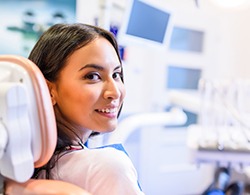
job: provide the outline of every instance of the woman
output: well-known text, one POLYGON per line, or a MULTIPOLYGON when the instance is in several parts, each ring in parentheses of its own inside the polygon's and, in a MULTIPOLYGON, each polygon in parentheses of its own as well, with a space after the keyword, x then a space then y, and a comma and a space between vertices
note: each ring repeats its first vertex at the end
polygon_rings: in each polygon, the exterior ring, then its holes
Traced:
POLYGON ((88 149, 85 145, 89 137, 97 133, 101 133, 113 131, 117 125, 117 121, 123 102, 125 94, 125 90, 123 82, 123 71, 117 44, 112 34, 100 28, 94 26, 81 24, 56 24, 48 29, 40 38, 31 52, 29 59, 35 63, 43 73, 48 85, 55 114, 57 123, 58 139, 56 149, 52 158, 47 165, 35 171, 34 177, 61 180, 75 184, 95 195, 123 195, 143 194, 140 189, 137 183, 137 174, 128 156, 124 153, 111 147, 107 147, 99 149, 88 149))

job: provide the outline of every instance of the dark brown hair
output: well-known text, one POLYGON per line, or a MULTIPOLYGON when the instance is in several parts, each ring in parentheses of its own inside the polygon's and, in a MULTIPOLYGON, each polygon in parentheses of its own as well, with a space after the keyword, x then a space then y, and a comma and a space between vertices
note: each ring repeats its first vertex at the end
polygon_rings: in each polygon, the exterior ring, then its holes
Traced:
MULTIPOLYGON (((51 27, 46 31, 42 35, 34 47, 30 54, 28 58, 36 64, 44 75, 45 79, 51 82, 55 82, 58 78, 59 73, 64 67, 69 57, 77 50, 87 45, 98 37, 102 37, 106 39, 111 43, 114 48, 121 64, 118 45, 115 38, 114 38, 113 34, 101 28, 95 26, 84 24, 78 23, 73 24, 57 24, 51 27)), ((54 153, 54 157, 43 167, 35 170, 34 178, 42 168, 46 170, 46 178, 49 179, 50 175, 50 169, 54 167, 56 162, 61 154, 67 146, 72 145, 72 138, 77 136, 80 139, 74 131, 70 124, 63 118, 58 110, 54 107, 57 124, 57 130, 58 136, 56 148, 54 153)), ((94 135, 95 131, 91 134, 94 135)), ((122 79, 123 82, 123 76, 122 79)))

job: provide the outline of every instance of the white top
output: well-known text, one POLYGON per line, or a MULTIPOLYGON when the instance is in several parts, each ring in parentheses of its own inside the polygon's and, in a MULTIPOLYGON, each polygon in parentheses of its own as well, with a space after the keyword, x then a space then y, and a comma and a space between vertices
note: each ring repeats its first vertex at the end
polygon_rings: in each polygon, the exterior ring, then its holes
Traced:
MULTIPOLYGON (((145 195, 140 189, 137 182, 138 180, 136 171, 131 161, 127 155, 123 152, 114 148, 110 147, 101 148, 97 149, 89 149, 85 147, 84 149, 70 152, 62 156, 59 160, 55 167, 51 171, 51 175, 52 179, 65 181, 79 186, 94 195, 145 195)), ((43 178, 43 174, 38 178, 43 178)))

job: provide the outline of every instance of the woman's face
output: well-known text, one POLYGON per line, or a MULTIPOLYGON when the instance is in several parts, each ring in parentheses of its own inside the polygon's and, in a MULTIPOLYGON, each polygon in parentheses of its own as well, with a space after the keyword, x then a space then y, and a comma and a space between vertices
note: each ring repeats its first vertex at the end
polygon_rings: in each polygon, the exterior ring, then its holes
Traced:
POLYGON ((117 125, 117 118, 118 112, 122 105, 125 94, 125 89, 121 77, 122 68, 114 48, 105 38, 98 38, 87 45, 74 52, 69 58, 66 65, 60 73, 59 78, 50 88, 53 103, 67 120, 75 126, 79 127, 80 133, 84 134, 85 131, 92 130, 98 132, 106 132, 114 130, 117 125))

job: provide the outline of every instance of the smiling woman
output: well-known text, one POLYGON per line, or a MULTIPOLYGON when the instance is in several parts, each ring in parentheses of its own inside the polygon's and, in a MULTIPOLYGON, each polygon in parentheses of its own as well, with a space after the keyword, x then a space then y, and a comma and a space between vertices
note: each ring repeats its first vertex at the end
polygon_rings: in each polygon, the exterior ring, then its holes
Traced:
POLYGON ((52 98, 52 101, 58 111, 69 121, 76 126, 75 131, 82 139, 85 142, 89 134, 94 130, 100 132, 105 132, 114 130, 117 124, 117 118, 118 112, 110 113, 102 112, 103 109, 120 109, 122 104, 125 93, 124 86, 121 78, 122 74, 122 70, 119 59, 114 48, 112 46, 105 38, 96 38, 86 46, 79 49, 72 54, 68 59, 65 66, 60 73, 58 79, 54 82, 48 82, 52 98))
POLYGON ((58 24, 53 26, 41 36, 31 53, 29 57, 40 69, 43 73, 48 85, 56 116, 58 136, 57 146, 55 150, 54 155, 47 165, 35 171, 34 177, 61 180, 73 183, 96 195, 100 194, 104 195, 143 194, 138 186, 136 170, 127 155, 123 152, 110 147, 95 149, 89 149, 84 145, 88 138, 95 133, 101 133, 113 131, 117 126, 118 117, 122 106, 125 94, 125 90, 123 82, 123 71, 117 44, 112 34, 100 28, 93 26, 81 24, 58 24))

